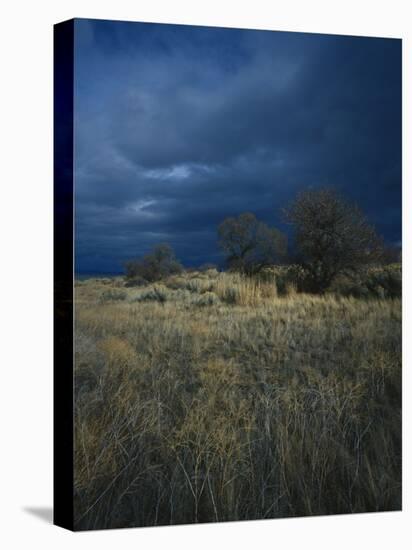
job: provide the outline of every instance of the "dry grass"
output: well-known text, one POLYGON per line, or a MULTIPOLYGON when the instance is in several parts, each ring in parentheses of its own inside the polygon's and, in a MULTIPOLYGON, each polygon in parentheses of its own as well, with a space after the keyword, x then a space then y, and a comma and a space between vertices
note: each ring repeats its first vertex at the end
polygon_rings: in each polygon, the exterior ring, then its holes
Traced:
POLYGON ((120 278, 109 281, 87 280, 76 286, 76 346, 75 503, 77 528, 102 528, 389 510, 401 508, 401 309, 399 300, 364 300, 331 296, 317 297, 292 292, 278 298, 275 285, 211 271, 169 278, 164 284, 140 288, 120 288, 120 278))

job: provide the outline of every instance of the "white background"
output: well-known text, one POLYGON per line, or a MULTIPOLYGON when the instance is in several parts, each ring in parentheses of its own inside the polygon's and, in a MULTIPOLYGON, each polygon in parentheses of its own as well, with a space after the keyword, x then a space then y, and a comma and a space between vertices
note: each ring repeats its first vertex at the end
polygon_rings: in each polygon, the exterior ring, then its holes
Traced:
POLYGON ((0 294, 1 333, 0 348, 0 547, 5 548, 113 548, 211 548, 249 548, 257 545, 291 549, 300 547, 321 549, 406 548, 407 525, 411 518, 410 438, 406 438, 410 417, 408 399, 412 399, 408 360, 411 355, 405 331, 410 325, 406 298, 404 304, 404 512, 205 525, 95 532, 73 534, 50 524, 52 493, 52 24, 69 18, 80 17, 186 23, 331 33, 402 37, 404 56, 404 189, 403 200, 404 222, 404 295, 410 288, 410 254, 408 245, 411 235, 411 225, 407 219, 411 206, 409 184, 412 163, 405 153, 411 150, 411 65, 412 18, 408 11, 408 1, 352 0, 288 0, 278 1, 180 0, 84 0, 10 1, 2 4, 0 24, 1 161, 0 200, 1 245, 0 294))

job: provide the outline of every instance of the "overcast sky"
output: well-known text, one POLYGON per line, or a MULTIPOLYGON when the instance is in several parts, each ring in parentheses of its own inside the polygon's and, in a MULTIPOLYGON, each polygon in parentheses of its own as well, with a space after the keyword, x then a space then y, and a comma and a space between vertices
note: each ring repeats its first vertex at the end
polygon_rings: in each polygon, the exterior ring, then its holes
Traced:
POLYGON ((222 262, 217 246, 216 225, 226 217, 250 210, 267 223, 282 228, 280 211, 301 188, 332 185, 358 204, 389 243, 401 243, 401 44, 399 40, 169 25, 83 20, 75 22, 75 172, 76 272, 119 272, 125 260, 142 255, 158 242, 170 242, 183 264, 196 265, 206 262, 222 262))

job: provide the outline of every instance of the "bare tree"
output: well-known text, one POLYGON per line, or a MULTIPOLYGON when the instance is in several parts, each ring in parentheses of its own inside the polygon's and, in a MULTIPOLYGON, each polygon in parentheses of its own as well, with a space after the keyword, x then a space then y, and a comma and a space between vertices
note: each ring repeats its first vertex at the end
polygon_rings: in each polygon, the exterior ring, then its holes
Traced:
POLYGON ((168 244, 163 243, 155 246, 151 253, 147 254, 141 258, 128 261, 125 265, 126 273, 126 277, 129 281, 141 279, 149 282, 153 282, 161 279, 166 276, 178 273, 182 271, 182 266, 176 259, 174 251, 168 244))
POLYGON ((258 272, 264 267, 279 262, 286 254, 287 243, 286 236, 276 229, 269 227, 262 222, 258 221, 253 213, 243 213, 238 216, 226 218, 218 227, 219 243, 220 247, 227 253, 227 263, 230 269, 242 272, 248 274, 253 274, 258 272))
POLYGON ((357 274, 363 267, 379 260, 382 248, 381 240, 358 207, 344 200, 334 189, 325 188, 301 192, 285 212, 286 220, 294 227, 294 239, 299 261, 308 273, 309 290, 321 293, 327 289, 339 274, 357 274))

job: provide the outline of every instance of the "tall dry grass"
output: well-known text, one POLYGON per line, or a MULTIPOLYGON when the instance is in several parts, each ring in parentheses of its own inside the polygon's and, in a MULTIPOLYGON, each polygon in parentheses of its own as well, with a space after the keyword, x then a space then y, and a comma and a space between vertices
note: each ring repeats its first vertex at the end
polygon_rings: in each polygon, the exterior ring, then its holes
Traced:
POLYGON ((120 288, 121 281, 86 280, 76 287, 75 432, 75 497, 76 525, 78 529, 169 524, 388 510, 401 508, 401 309, 399 300, 370 300, 297 294, 291 289, 281 298, 270 281, 253 281, 231 274, 212 271, 173 277, 163 283, 143 288, 120 288))

